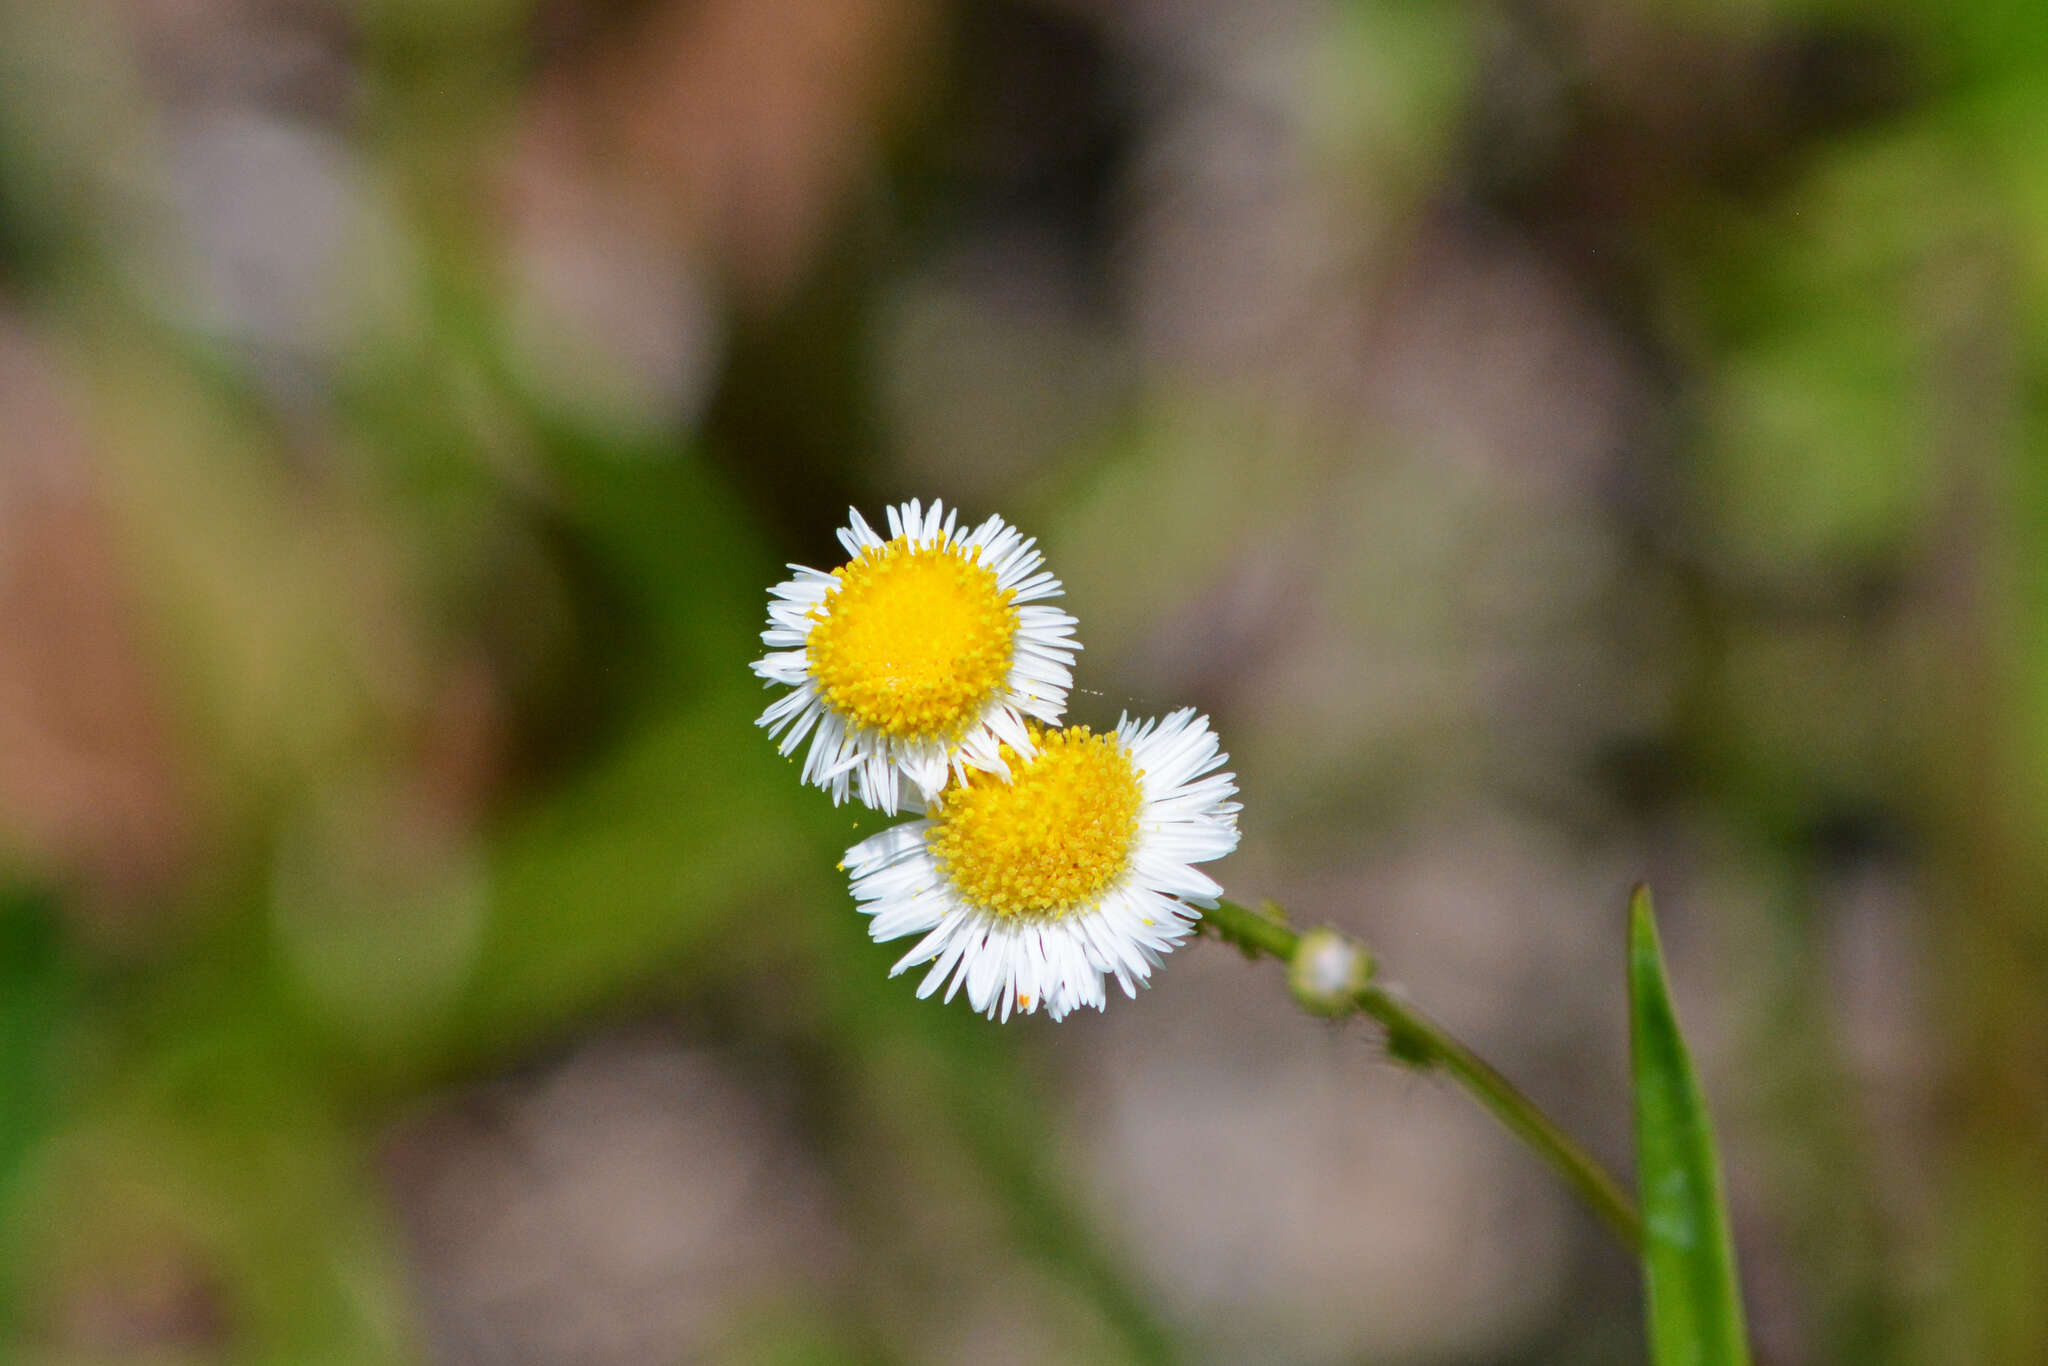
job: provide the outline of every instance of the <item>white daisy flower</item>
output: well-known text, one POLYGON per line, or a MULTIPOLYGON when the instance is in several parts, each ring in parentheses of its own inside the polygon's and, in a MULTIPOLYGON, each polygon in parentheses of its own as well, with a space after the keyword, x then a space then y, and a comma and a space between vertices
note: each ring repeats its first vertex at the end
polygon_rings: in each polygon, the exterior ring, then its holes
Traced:
POLYGON ((926 802, 969 768, 1006 774, 1003 749, 1031 753, 1027 718, 1057 725, 1064 709, 1075 655, 1074 617, 1038 602, 1063 592, 1031 540, 995 516, 965 534, 956 530, 957 513, 913 501, 887 510, 888 540, 878 536, 856 510, 838 536, 852 560, 829 573, 794 565, 795 576, 772 589, 765 643, 773 651, 752 666, 764 680, 790 688, 758 718, 788 756, 810 735, 801 777, 831 792, 836 805, 854 791, 864 804, 894 814, 906 780, 926 802))
POLYGON ((850 849, 845 865, 875 941, 922 935, 891 973, 931 962, 917 995, 930 996, 944 983, 948 1001, 964 984, 970 1004, 992 1018, 1044 1008, 1055 1021, 1083 1004, 1103 1009, 1110 975, 1129 997, 1222 893, 1218 884, 1193 866, 1231 853, 1238 843, 1236 784, 1206 719, 1185 708, 1159 722, 1122 719, 1114 733, 1095 735, 1084 726, 1036 733, 1034 756, 1006 755, 1014 774, 1008 781, 977 772, 945 790, 927 816, 883 831, 850 849))

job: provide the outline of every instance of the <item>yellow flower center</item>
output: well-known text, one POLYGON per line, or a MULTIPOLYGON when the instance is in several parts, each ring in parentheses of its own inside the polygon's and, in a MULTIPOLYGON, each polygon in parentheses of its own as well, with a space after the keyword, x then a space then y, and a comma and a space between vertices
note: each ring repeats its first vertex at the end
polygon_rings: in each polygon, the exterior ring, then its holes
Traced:
POLYGON ((1126 869, 1137 830, 1142 794, 1138 772, 1115 734, 1093 735, 1084 725, 1037 735, 1038 755, 1026 762, 1005 745, 1002 756, 1011 766, 1012 780, 979 771, 944 791, 926 839, 938 866, 966 901, 1002 917, 1031 916, 1055 919, 1091 903, 1126 869))
POLYGON ((999 588, 996 573, 954 546, 916 548, 900 537, 834 571, 839 582, 815 617, 807 642, 809 667, 827 705, 858 725, 897 739, 957 739, 968 731, 1009 674, 1017 617, 1010 591, 999 588))

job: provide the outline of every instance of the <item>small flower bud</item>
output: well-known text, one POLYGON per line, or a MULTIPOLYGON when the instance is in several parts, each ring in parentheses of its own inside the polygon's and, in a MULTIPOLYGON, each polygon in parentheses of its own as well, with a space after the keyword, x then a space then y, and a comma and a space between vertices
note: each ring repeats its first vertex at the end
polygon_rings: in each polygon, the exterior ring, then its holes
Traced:
POLYGON ((1320 928, 1303 935, 1291 961, 1289 976, 1291 990, 1301 1006, 1314 1013, 1330 1016, 1345 1015, 1356 1009, 1356 996, 1369 983, 1374 967, 1370 953, 1357 941, 1330 928, 1320 928))

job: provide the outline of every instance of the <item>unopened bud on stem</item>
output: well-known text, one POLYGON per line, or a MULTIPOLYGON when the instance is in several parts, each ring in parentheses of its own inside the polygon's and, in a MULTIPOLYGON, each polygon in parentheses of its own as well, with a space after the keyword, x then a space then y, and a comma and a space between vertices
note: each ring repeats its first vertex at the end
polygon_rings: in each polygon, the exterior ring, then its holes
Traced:
POLYGON ((1366 987, 1373 973, 1373 958, 1363 945, 1333 929, 1320 928, 1303 935, 1289 965, 1290 988, 1301 1007, 1312 1012, 1329 1016, 1345 1015, 1357 1009, 1357 994, 1366 987))

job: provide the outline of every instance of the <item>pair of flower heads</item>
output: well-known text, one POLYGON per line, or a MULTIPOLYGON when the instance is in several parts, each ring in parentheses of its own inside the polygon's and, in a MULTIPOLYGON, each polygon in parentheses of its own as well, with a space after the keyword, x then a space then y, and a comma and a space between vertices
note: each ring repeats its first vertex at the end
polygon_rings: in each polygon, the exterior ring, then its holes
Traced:
POLYGON ((1215 902, 1221 887, 1194 866, 1227 855, 1238 844, 1236 786, 1208 720, 1185 708, 1158 719, 1121 718, 1113 733, 1062 725, 1077 650, 1076 618, 1045 603, 1064 592, 1032 541, 995 516, 964 532, 955 511, 914 501, 887 509, 885 539, 854 510, 838 537, 850 559, 828 572, 792 565, 795 576, 771 589, 765 657, 752 666, 768 685, 787 688, 758 719, 789 757, 809 738, 802 780, 886 814, 917 806, 925 813, 855 844, 842 865, 876 942, 919 936, 893 973, 930 963, 918 995, 965 990, 971 1006, 993 1018, 1043 1009, 1056 1021, 1083 1004, 1103 1008, 1110 977, 1130 997, 1215 902))

